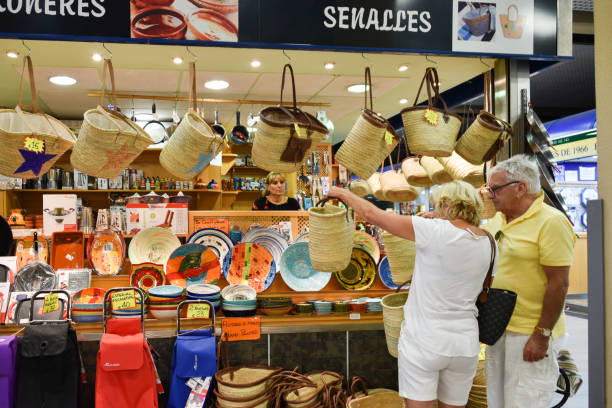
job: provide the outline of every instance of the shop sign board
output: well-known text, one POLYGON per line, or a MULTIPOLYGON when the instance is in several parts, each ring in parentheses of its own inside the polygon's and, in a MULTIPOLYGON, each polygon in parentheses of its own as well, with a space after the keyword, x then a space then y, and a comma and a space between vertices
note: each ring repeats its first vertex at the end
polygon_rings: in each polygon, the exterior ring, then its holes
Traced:
POLYGON ((597 155, 597 130, 591 130, 582 133, 553 140, 554 149, 551 150, 554 156, 554 161, 563 161, 597 155))
POLYGON ((484 2, 472 2, 464 0, 306 0, 299 1, 277 0, 213 0, 203 1, 175 0, 167 7, 148 7, 160 2, 149 0, 0 0, 0 37, 100 41, 139 42, 204 45, 225 45, 242 47, 367 50, 373 52, 416 52, 555 56, 557 52, 557 0, 488 0, 484 2))

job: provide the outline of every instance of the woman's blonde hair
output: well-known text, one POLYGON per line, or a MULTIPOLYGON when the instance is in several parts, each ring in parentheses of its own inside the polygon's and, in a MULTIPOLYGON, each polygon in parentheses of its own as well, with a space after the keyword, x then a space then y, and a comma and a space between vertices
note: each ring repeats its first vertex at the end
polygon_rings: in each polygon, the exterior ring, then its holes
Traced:
POLYGON ((483 204, 482 200, 477 191, 474 187, 465 181, 456 180, 442 185, 430 194, 430 199, 434 204, 436 212, 441 212, 450 219, 462 219, 473 225, 479 225, 481 218, 481 213, 483 204))
POLYGON ((269 195, 270 193, 268 186, 275 180, 279 180, 283 183, 287 182, 286 181, 285 177, 280 173, 274 172, 270 172, 267 176, 265 182, 266 183, 264 191, 264 197, 269 195))

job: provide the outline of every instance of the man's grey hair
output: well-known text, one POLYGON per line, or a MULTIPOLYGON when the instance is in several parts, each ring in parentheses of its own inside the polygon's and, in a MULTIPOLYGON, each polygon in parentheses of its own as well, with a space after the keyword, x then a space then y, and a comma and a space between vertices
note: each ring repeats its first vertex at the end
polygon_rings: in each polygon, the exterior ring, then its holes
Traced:
POLYGON ((540 172, 536 163, 528 156, 524 154, 520 154, 498 163, 489 171, 489 177, 492 175, 502 171, 506 172, 506 182, 517 181, 525 182, 528 194, 538 194, 541 188, 540 181, 540 172))

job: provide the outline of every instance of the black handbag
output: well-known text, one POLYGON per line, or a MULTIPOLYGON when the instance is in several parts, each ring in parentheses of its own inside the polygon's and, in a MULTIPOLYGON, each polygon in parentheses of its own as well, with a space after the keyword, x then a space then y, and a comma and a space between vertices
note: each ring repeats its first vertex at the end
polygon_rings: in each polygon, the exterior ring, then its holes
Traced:
POLYGON ((476 305, 478 310, 479 342, 489 345, 495 344, 504 333, 514 310, 516 304, 517 294, 512 291, 503 289, 491 288, 492 278, 492 272, 494 265, 496 253, 496 246, 493 237, 487 231, 487 235, 491 243, 491 260, 488 272, 483 283, 483 289, 476 301, 476 305))

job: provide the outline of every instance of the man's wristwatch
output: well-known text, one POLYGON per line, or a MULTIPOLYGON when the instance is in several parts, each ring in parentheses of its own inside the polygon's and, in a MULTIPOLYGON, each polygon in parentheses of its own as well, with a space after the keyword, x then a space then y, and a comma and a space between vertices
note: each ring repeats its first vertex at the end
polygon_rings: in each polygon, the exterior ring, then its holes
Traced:
POLYGON ((547 328, 543 328, 538 326, 534 329, 537 331, 544 337, 548 338, 551 337, 552 333, 552 330, 547 328))

